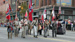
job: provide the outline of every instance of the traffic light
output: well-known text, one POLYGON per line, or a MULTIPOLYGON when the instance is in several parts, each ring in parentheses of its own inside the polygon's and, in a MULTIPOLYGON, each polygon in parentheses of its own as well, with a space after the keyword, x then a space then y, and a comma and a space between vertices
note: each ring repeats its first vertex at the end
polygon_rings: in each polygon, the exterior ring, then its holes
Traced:
POLYGON ((5 4, 5 0, 3 0, 4 5, 5 4))

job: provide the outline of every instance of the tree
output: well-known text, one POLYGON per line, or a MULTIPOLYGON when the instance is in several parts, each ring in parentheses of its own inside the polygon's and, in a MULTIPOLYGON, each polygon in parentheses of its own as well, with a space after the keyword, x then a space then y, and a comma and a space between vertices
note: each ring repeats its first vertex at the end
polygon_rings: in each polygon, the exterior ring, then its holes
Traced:
POLYGON ((0 20, 2 18, 3 14, 4 13, 0 12, 0 20))
POLYGON ((20 11, 21 17, 23 15, 24 17, 26 10, 28 10, 28 7, 27 2, 23 2, 21 5, 21 10, 20 11))

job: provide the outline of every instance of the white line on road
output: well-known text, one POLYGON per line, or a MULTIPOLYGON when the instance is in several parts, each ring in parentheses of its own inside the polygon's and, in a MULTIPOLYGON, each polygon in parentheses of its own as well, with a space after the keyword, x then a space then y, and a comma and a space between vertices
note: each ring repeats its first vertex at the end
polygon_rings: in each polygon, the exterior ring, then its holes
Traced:
POLYGON ((0 35, 0 39, 6 39, 8 38, 0 35))
POLYGON ((0 37, 0 39, 6 39, 8 38, 2 37, 0 37))
MULTIPOLYGON (((57 39, 53 38, 49 38, 39 37, 40 38, 50 40, 58 41, 63 42, 72 42, 74 41, 65 40, 59 39, 55 38, 57 39)), ((31 37, 34 37, 30 35, 28 35, 31 37)))
POLYGON ((58 37, 66 38, 75 39, 75 37, 69 36, 64 36, 58 35, 58 37))

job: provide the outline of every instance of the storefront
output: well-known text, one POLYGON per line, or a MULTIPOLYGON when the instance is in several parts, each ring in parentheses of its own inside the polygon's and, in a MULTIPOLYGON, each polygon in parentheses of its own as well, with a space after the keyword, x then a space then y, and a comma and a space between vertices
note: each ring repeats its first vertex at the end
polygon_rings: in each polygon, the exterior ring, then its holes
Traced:
MULTIPOLYGON (((61 7, 61 10, 60 19, 64 19, 62 20, 67 19, 69 18, 72 22, 75 18, 75 8, 73 7, 61 7)), ((49 19, 51 18, 52 8, 54 7, 50 6, 52 7, 46 7, 46 11, 47 10, 46 12, 48 20, 49 19)), ((42 15, 44 11, 45 8, 40 8, 39 10, 38 8, 38 11, 34 10, 36 11, 32 14, 36 13, 37 15, 42 15), (40 14, 40 13, 41 13, 42 14, 40 14)), ((57 15, 59 11, 59 6, 55 6, 55 10, 54 8, 55 12, 55 15, 57 15)))

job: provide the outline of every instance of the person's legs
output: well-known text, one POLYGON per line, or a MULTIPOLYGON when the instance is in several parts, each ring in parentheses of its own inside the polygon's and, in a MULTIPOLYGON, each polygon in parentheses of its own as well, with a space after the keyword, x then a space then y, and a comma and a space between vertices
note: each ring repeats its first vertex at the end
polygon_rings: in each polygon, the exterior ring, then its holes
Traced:
POLYGON ((28 26, 25 26, 26 30, 26 36, 28 33, 28 26))
POLYGON ((46 30, 44 28, 44 38, 45 36, 46 30))
POLYGON ((49 36, 49 28, 47 32, 48 35, 46 36, 49 36))
POLYGON ((23 36, 24 39, 25 37, 26 31, 24 27, 23 36))
POLYGON ((57 31, 55 29, 55 37, 57 37, 57 33, 56 35, 57 31))
POLYGON ((14 29, 14 35, 16 38, 16 29, 14 29))
POLYGON ((9 38, 9 31, 8 33, 8 40, 9 38))
POLYGON ((36 39, 37 37, 37 26, 34 26, 35 34, 36 39))
POLYGON ((48 28, 46 28, 46 38, 48 34, 48 28))
POLYGON ((54 30, 52 30, 52 37, 54 37, 54 30))
POLYGON ((44 37, 47 37, 47 29, 45 27, 44 32, 44 37))
POLYGON ((12 38, 12 31, 11 33, 11 40, 12 38))
POLYGON ((19 32, 19 28, 17 28, 17 32, 16 36, 18 37, 19 32))
POLYGON ((40 35, 42 35, 42 30, 39 30, 40 35))
POLYGON ((21 27, 23 28, 22 31, 23 29, 22 34, 22 38, 25 38, 25 27, 21 27))

